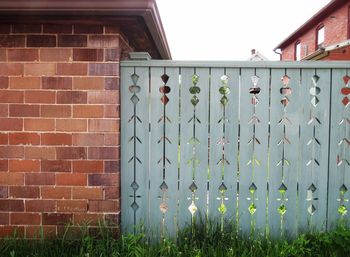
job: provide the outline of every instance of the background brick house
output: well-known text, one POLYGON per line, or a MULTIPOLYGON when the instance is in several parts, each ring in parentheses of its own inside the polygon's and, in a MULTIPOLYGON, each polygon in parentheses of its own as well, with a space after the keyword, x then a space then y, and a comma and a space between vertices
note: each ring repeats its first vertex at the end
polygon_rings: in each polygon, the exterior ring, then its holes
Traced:
POLYGON ((307 21, 299 28, 278 45, 274 50, 276 52, 281 52, 280 57, 282 61, 301 60, 350 60, 350 0, 333 0, 327 5, 307 21))
POLYGON ((119 61, 126 58, 131 51, 147 51, 153 58, 166 59, 171 58, 155 0, 98 1, 90 0, 73 1, 65 0, 58 1, 42 0, 0 1, 0 215, 0 237, 11 235, 16 228, 18 234, 28 237, 36 237, 41 226, 45 234, 57 235, 61 232, 65 223, 96 225, 98 220, 105 220, 115 223, 119 223, 120 201, 120 148, 119 61))

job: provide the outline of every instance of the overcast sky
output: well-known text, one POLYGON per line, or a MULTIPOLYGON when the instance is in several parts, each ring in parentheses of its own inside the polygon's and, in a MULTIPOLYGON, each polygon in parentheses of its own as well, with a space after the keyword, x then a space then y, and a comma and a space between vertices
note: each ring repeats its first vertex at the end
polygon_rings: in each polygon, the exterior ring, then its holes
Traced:
POLYGON ((310 18, 324 6, 330 2, 330 0, 157 0, 159 10, 169 45, 174 60, 247 60, 250 56, 251 49, 256 49, 271 60, 277 60, 279 57, 272 51, 276 46, 301 25, 310 18))

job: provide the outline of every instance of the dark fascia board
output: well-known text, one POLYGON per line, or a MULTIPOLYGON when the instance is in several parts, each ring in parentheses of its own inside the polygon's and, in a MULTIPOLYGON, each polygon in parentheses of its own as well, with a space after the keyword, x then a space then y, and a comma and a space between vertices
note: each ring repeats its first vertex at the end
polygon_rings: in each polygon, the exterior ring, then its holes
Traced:
POLYGON ((331 13, 342 6, 343 5, 350 2, 348 1, 350 0, 333 0, 314 15, 295 31, 291 34, 278 45, 274 48, 274 52, 278 49, 282 49, 287 46, 294 42, 296 40, 302 35, 309 30, 315 26, 319 23, 331 13))
POLYGON ((126 16, 139 16, 143 18, 150 32, 160 54, 163 59, 171 59, 171 55, 165 33, 157 6, 155 0, 0 0, 0 14, 13 15, 65 15, 88 15, 101 16, 105 15, 126 16))

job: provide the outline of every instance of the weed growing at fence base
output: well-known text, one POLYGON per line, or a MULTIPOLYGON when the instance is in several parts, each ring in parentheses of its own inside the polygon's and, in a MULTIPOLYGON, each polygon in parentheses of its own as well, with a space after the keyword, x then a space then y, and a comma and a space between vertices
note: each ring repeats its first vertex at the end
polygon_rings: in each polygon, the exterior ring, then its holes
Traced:
POLYGON ((334 231, 326 233, 310 234, 304 234, 293 240, 279 239, 275 241, 262 238, 246 238, 238 236, 234 229, 227 228, 222 232, 219 225, 211 227, 197 227, 194 234, 192 234, 193 228, 189 228, 182 231, 179 236, 177 242, 169 239, 162 239, 158 244, 151 244, 147 243, 147 238, 145 234, 133 235, 123 235, 116 239, 107 229, 101 229, 95 237, 87 235, 79 237, 74 240, 65 238, 53 239, 26 240, 14 237, 0 240, 0 257, 100 257, 115 257, 119 256, 124 257, 148 257, 165 256, 174 257, 178 256, 187 257, 200 257, 204 256, 213 257, 222 257, 226 256, 235 257, 336 257, 350 257, 350 229, 340 228, 334 231))

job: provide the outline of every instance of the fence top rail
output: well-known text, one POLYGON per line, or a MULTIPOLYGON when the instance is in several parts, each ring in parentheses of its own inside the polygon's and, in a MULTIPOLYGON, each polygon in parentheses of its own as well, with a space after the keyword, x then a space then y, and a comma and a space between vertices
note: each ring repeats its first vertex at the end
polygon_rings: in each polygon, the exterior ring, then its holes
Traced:
POLYGON ((343 68, 350 69, 350 61, 287 61, 260 61, 256 62, 252 61, 182 61, 160 60, 150 60, 146 61, 138 60, 131 60, 127 61, 122 61, 121 64, 122 67, 172 67, 205 68, 266 68, 343 68))

